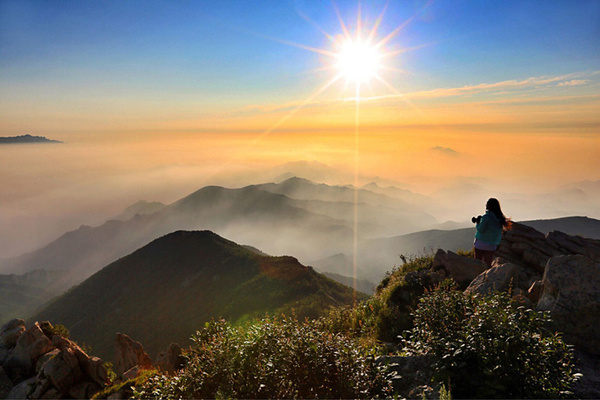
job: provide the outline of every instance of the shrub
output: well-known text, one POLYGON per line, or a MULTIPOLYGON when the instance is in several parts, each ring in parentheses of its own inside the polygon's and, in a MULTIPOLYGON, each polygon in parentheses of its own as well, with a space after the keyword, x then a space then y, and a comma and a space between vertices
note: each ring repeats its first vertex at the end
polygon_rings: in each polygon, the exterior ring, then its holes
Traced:
POLYGON ((158 375, 149 378, 146 384, 135 392, 136 398, 366 398, 389 395, 387 384, 374 361, 375 349, 344 335, 327 332, 320 321, 299 322, 294 318, 283 317, 282 319, 266 318, 245 327, 234 327, 222 320, 208 323, 192 337, 194 346, 188 354, 186 367, 173 377, 158 375))
POLYGON ((572 351, 562 340, 560 336, 547 331, 549 320, 548 315, 512 305, 510 296, 505 293, 497 293, 485 296, 466 295, 456 290, 454 284, 446 283, 428 295, 423 297, 414 315, 414 325, 406 348, 412 352, 432 354, 435 359, 435 375, 440 382, 449 384, 452 395, 459 398, 552 398, 568 395, 568 391, 574 380, 572 351))

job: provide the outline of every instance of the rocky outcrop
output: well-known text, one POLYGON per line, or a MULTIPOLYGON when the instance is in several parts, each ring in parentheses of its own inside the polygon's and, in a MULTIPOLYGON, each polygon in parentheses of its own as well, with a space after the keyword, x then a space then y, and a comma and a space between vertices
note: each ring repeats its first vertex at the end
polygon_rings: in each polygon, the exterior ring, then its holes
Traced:
POLYGON ((49 398, 89 398, 106 384, 108 380, 108 375, 102 361, 96 357, 90 357, 75 343, 58 335, 51 334, 52 326, 46 322, 41 324, 36 322, 27 328, 23 320, 15 319, 5 324, 0 331, 0 352, 3 356, 0 365, 0 398, 28 398, 32 399, 49 398))
POLYGON ((487 265, 481 261, 471 258, 461 256, 451 251, 446 252, 439 248, 434 258, 433 265, 433 269, 444 274, 446 277, 454 279, 458 284, 464 288, 468 286, 470 282, 487 269, 487 265))
POLYGON ((149 356, 144 350, 142 344, 121 333, 117 333, 116 338, 116 357, 115 372, 120 375, 121 375, 133 368, 137 366, 141 369, 147 369, 152 368, 152 362, 149 356))
POLYGON ((465 291, 465 293, 472 293, 487 294, 496 291, 507 291, 518 286, 518 266, 511 263, 500 263, 497 258, 491 268, 478 275, 469 285, 465 291))
POLYGON ((550 312, 556 329, 563 332, 566 340, 579 348, 592 354, 600 356, 600 262, 591 259, 583 255, 554 257, 548 261, 542 282, 543 290, 537 306, 538 310, 550 312))
MULTIPOLYGON (((4 361, 3 366, 9 377, 14 382, 19 382, 23 378, 31 376, 35 373, 35 367, 38 360, 41 356, 53 350, 52 342, 44 333, 37 322, 25 330, 19 335, 15 345, 10 352, 4 361)), ((14 324, 14 321, 11 321, 7 324, 14 324)))
POLYGON ((579 367, 583 375, 576 387, 576 395, 583 398, 596 398, 600 393, 600 336, 600 240, 589 239, 554 231, 545 235, 528 226, 516 223, 504 235, 491 268, 483 271, 471 259, 440 250, 435 256, 434 269, 444 271, 462 286, 468 281, 465 292, 483 294, 493 291, 511 291, 516 303, 541 311, 549 311, 553 322, 553 329, 562 333, 566 342, 575 346, 579 367))
POLYGON ((176 343, 171 343, 166 351, 159 354, 154 364, 162 371, 168 373, 173 373, 183 367, 185 360, 183 356, 181 347, 176 343))
MULTIPOLYGON (((109 375, 104 362, 98 357, 89 356, 83 349, 74 342, 60 335, 51 333, 56 329, 48 322, 34 323, 27 328, 23 319, 13 319, 0 328, 0 398, 17 399, 89 399, 109 384, 109 375)), ((140 343, 123 334, 118 333, 115 340, 117 369, 119 376, 116 383, 136 378, 140 371, 153 368, 152 362, 140 343)), ((181 347, 173 342, 166 351, 160 354, 156 362, 156 367, 167 373, 173 373, 183 367, 184 359, 181 347)), ((114 398, 128 398, 132 395, 131 388, 127 387, 113 394, 114 398)))

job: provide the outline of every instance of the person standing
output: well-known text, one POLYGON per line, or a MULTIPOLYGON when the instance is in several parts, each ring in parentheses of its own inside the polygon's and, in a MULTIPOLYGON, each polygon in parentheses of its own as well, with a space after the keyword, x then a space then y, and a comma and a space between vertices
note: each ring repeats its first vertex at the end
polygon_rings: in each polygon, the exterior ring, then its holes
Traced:
POLYGON ((486 204, 486 211, 485 215, 471 218, 476 225, 476 231, 474 243, 474 257, 486 263, 490 268, 494 257, 494 254, 498 247, 501 241, 503 232, 510 229, 511 223, 510 219, 505 217, 501 210, 500 204, 498 200, 494 198, 490 198, 486 204))

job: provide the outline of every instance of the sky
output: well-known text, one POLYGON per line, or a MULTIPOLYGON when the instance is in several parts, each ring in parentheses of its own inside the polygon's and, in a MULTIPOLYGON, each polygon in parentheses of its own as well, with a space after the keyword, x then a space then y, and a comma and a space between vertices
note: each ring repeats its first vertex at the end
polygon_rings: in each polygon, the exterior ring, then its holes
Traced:
MULTIPOLYGON (((64 145, 0 147, 0 216, 1 232, 0 258, 35 246, 67 227, 98 223, 138 200, 172 202, 206 184, 240 185, 260 182, 269 168, 296 161, 318 162, 349 172, 349 184, 376 177, 416 192, 431 195, 466 185, 479 185, 490 193, 521 193, 541 195, 584 182, 588 186, 600 180, 600 1, 463 1, 459 0, 353 1, 288 0, 222 1, 92 0, 88 1, 0 0, 0 136, 35 135, 63 141, 64 145), (377 72, 358 82, 343 74, 339 58, 346 42, 369 42, 377 48, 377 72)), ((536 216, 551 216, 541 209, 536 216)))

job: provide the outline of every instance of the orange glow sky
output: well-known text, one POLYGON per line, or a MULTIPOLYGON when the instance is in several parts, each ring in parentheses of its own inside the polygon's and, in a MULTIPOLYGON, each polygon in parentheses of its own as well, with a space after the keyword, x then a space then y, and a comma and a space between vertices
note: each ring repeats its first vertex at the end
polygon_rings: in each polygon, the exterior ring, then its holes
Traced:
POLYGON ((171 202, 206 184, 239 185, 259 182, 270 167, 303 160, 324 163, 347 173, 335 183, 353 183, 354 173, 363 184, 374 178, 426 195, 459 182, 476 182, 490 193, 546 193, 572 183, 600 180, 600 3, 596 1, 556 2, 517 1, 485 2, 425 1, 407 2, 364 1, 360 3, 319 1, 195 2, 129 1, 50 2, 7 0, 0 2, 0 136, 37 135, 64 141, 62 146, 0 147, 0 222, 7 223, 23 218, 68 221, 70 226, 98 222, 140 199, 171 202), (385 55, 378 78, 362 84, 357 106, 354 83, 335 79, 335 48, 345 39, 357 37, 371 35, 385 55))

